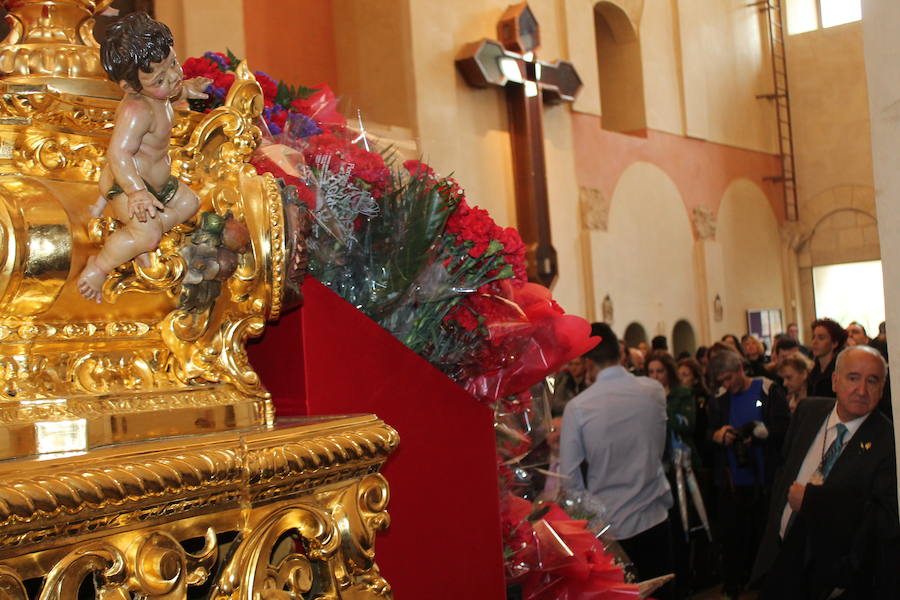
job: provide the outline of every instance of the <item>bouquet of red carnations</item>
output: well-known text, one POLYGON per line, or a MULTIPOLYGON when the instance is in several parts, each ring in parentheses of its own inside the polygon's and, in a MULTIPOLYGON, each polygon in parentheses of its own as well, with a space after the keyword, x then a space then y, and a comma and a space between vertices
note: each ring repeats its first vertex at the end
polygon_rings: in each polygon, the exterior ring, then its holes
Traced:
MULTIPOLYGON (((378 322, 409 347, 481 399, 492 403, 513 398, 595 344, 586 321, 563 313, 546 288, 527 282, 524 245, 515 229, 499 227, 484 210, 469 205, 462 189, 452 177, 441 177, 427 164, 412 160, 395 166, 390 156, 371 151, 366 134, 350 130, 337 108, 337 100, 326 84, 311 88, 290 86, 258 71, 256 76, 263 90, 264 140, 252 161, 260 172, 270 172, 296 188, 296 196, 305 203, 313 222, 309 245, 311 274, 378 322)), ((185 61, 185 77, 210 77, 209 98, 194 104, 195 110, 210 110, 223 102, 233 81, 238 59, 231 54, 211 53, 185 61)))

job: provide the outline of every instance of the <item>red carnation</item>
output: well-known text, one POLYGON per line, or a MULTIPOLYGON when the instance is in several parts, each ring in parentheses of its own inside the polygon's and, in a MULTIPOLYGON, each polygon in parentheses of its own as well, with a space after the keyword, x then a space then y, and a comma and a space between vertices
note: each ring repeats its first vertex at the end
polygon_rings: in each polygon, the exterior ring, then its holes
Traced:
POLYGON ((281 109, 277 109, 272 111, 270 119, 272 123, 278 127, 283 130, 288 116, 288 111, 281 109))
POLYGON ((226 95, 230 89, 234 81, 235 77, 233 73, 228 73, 217 71, 212 76, 214 86, 223 89, 226 95))
POLYGON ((513 268, 514 277, 521 281, 527 281, 527 271, 525 263, 525 257, 526 249, 517 230, 513 228, 506 228, 499 234, 498 238, 504 247, 503 252, 505 261, 513 268))
POLYGON ((217 64, 211 60, 206 58, 201 58, 191 57, 186 60, 182 67, 185 80, 200 77, 204 77, 215 80, 216 76, 222 74, 217 64))
POLYGON ((254 74, 262 90, 264 99, 268 101, 273 102, 277 94, 278 85, 271 77, 260 71, 256 71, 254 74))
POLYGON ((475 331, 479 326, 478 318, 474 315, 472 311, 461 305, 458 305, 451 310, 445 318, 445 322, 454 322, 467 331, 475 331))
POLYGON ((424 179, 430 182, 434 180, 436 176, 434 171, 430 166, 423 162, 416 160, 406 160, 402 166, 407 170, 411 177, 419 179, 424 179))

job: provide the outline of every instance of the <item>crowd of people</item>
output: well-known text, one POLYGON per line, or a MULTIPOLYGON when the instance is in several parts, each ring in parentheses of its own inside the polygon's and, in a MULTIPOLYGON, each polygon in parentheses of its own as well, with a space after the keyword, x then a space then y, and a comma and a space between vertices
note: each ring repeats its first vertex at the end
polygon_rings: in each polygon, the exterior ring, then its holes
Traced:
POLYGON ((887 366, 888 347, 883 323, 873 339, 859 322, 845 327, 827 317, 811 323, 809 348, 801 343, 796 323, 774 338, 771 350, 757 337, 726 335, 718 343, 673 357, 663 336, 633 348, 620 341, 606 323, 594 323, 594 331, 603 341, 556 376, 551 407, 560 429, 558 445, 559 480, 564 488, 596 496, 606 510, 611 532, 629 556, 641 580, 675 572, 676 578, 654 595, 662 600, 687 598, 698 590, 721 582, 723 598, 736 598, 745 590, 759 590, 761 599, 899 598, 900 528, 898 524, 894 446, 887 366))

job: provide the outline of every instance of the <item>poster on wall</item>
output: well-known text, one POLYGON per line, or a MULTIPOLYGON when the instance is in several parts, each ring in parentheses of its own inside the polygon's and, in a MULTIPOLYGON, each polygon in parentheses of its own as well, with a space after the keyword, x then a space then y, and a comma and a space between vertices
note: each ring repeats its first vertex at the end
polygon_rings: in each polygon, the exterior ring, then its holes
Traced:
POLYGON ((763 341, 766 346, 766 353, 771 355, 774 336, 784 332, 781 309, 761 309, 759 310, 748 310, 747 314, 748 332, 763 341))

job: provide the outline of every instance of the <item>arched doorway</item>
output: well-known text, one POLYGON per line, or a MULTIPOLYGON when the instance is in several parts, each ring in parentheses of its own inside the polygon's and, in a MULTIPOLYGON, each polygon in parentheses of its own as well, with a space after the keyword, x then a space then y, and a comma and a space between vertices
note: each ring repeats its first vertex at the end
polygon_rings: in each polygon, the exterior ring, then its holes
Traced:
POLYGON ((648 342, 647 334, 643 326, 637 322, 633 322, 626 327, 623 337, 626 346, 630 348, 637 347, 640 342, 648 342))
POLYGON ((672 333, 672 353, 676 358, 683 352, 687 352, 693 355, 696 350, 696 339, 693 327, 687 320, 682 319, 675 323, 672 333))
POLYGON ((647 127, 640 43, 635 27, 625 12, 610 1, 602 1, 594 5, 594 21, 601 103, 602 128, 620 132, 641 132, 647 127))

